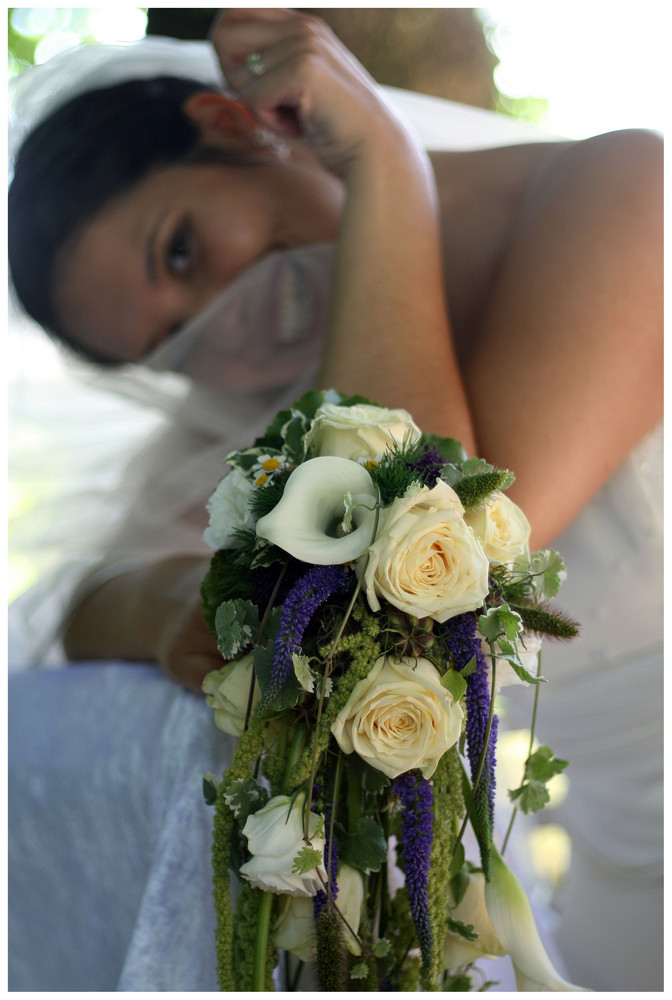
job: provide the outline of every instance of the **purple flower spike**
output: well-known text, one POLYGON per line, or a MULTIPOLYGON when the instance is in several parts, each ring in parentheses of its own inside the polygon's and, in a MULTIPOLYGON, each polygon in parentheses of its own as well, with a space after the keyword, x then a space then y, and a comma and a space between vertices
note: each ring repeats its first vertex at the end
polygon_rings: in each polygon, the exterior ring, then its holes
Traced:
MULTIPOLYGON (((466 705, 467 710, 466 735, 472 781, 476 775, 485 740, 490 707, 490 691, 487 663, 476 628, 476 617, 472 614, 464 614, 451 619, 441 627, 441 633, 447 652, 457 669, 461 669, 475 656, 477 666, 467 679, 466 705)), ((481 780, 477 794, 477 800, 487 794, 490 829, 494 821, 495 755, 498 719, 494 715, 481 780)))
POLYGON ((332 594, 346 589, 348 584, 348 573, 342 566, 315 566, 309 570, 294 584, 283 604, 279 628, 275 643, 273 661, 269 684, 264 697, 265 706, 271 705, 294 670, 292 654, 300 650, 303 636, 313 614, 332 594))
POLYGON ((432 785, 417 772, 407 772, 394 779, 392 790, 399 798, 403 807, 401 822, 401 842, 404 865, 405 883, 408 890, 410 910, 419 940, 423 965, 431 964, 432 936, 428 898, 428 882, 431 850, 433 838, 433 796, 432 785))

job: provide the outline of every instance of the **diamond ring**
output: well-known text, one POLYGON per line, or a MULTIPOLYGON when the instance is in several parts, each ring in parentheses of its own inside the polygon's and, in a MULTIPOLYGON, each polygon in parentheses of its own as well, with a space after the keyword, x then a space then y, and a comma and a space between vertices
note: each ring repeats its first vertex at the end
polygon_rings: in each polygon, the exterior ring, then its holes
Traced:
POLYGON ((258 77, 262 76, 266 71, 266 66, 259 52, 252 52, 245 58, 244 62, 247 69, 253 76, 258 77))

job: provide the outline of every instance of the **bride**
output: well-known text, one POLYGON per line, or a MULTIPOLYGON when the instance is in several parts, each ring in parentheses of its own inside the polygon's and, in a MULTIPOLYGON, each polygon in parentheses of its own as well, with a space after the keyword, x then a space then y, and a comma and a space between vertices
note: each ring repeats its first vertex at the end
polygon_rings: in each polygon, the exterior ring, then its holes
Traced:
POLYGON ((147 483, 97 569, 83 580, 64 623, 64 646, 70 659, 155 661, 172 680, 195 689, 222 660, 200 614, 199 585, 208 559, 201 541, 205 501, 219 477, 222 458, 233 444, 247 443, 272 413, 310 384, 365 395, 384 405, 407 408, 421 427, 462 440, 466 450, 517 472, 510 494, 529 516, 535 549, 559 539, 580 604, 563 590, 563 604, 587 625, 583 645, 562 657, 544 654, 544 672, 551 678, 540 733, 561 757, 566 743, 578 777, 566 805, 578 872, 563 910, 566 961, 572 977, 596 988, 656 989, 660 980, 659 727, 650 714, 660 703, 660 592, 648 566, 658 564, 656 504, 642 499, 659 455, 652 434, 662 415, 661 156, 659 136, 633 130, 576 142, 536 143, 462 152, 424 152, 369 77, 317 18, 283 9, 228 9, 216 22, 211 41, 227 82, 226 93, 163 64, 137 74, 120 54, 111 87, 94 90, 90 77, 71 100, 56 100, 33 128, 17 156, 9 203, 9 257, 13 285, 27 313, 78 354, 108 368, 128 363, 179 369, 191 374, 195 388, 177 412, 169 438, 142 457, 147 483), (283 325, 277 315, 289 261, 322 290, 313 307, 325 322, 283 325), (242 338, 230 318, 234 302, 264 299, 253 332, 242 338), (150 519, 147 508, 160 496, 166 510, 150 519), (604 918, 586 917, 588 900, 604 918), (624 828, 628 813, 640 822, 624 828))

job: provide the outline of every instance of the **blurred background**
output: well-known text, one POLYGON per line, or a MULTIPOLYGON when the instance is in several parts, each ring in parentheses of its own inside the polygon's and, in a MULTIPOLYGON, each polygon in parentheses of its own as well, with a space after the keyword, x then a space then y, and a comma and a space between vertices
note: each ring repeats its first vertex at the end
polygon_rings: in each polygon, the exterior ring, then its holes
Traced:
MULTIPOLYGON (((670 91, 662 71, 667 62, 664 3, 645 2, 630 6, 588 2, 578 4, 542 3, 501 3, 485 8, 319 8, 310 10, 322 16, 379 82, 497 111, 563 136, 582 138, 608 130, 635 126, 663 130, 670 91)), ((114 395, 101 393, 93 380, 73 379, 72 366, 38 329, 10 315, 9 338, 9 599, 17 599, 59 565, 65 553, 77 557, 72 525, 95 517, 104 526, 112 514, 110 500, 129 446, 159 423, 157 415, 114 395), (104 440, 90 428, 108 428, 104 440)), ((8 7, 9 78, 77 43, 133 41, 149 34, 205 39, 217 8, 143 8, 120 5, 90 8, 8 7)), ((531 830, 528 845, 540 891, 551 891, 561 878, 570 857, 570 843, 549 809, 543 827, 531 830)), ((528 733, 507 733, 506 770, 499 780, 501 788, 517 786, 527 752, 528 733)), ((567 779, 558 775, 553 792, 556 802, 563 796, 567 779)))
MULTIPOLYGON (((534 2, 500 3, 485 8, 318 8, 309 10, 324 18, 379 82, 415 90, 490 109, 542 125, 549 131, 575 138, 630 126, 664 129, 669 93, 665 80, 667 3, 647 2, 627 6, 589 0, 583 3, 534 2)), ((92 8, 8 7, 9 76, 81 41, 130 41, 150 34, 199 39, 205 38, 218 8, 145 8, 118 5, 92 8)))

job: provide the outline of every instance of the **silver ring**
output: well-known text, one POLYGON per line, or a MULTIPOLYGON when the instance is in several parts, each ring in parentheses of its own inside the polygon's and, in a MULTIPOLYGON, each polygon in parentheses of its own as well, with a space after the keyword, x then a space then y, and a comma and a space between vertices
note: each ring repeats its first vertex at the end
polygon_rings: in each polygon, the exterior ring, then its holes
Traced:
POLYGON ((258 77, 262 76, 266 71, 266 66, 259 52, 252 52, 244 60, 245 67, 253 76, 258 77))

